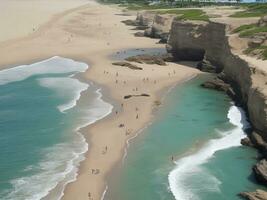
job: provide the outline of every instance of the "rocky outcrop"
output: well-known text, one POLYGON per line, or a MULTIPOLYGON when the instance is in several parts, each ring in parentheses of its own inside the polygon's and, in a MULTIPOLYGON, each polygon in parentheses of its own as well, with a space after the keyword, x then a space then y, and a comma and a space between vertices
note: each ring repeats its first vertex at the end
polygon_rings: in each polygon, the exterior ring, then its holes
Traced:
POLYGON ((227 83, 221 79, 217 77, 213 79, 205 82, 201 84, 202 87, 215 90, 220 91, 222 91, 229 95, 232 99, 236 99, 237 98, 235 93, 232 88, 231 85, 227 83))
MULTIPOLYGON (((225 24, 213 22, 202 22, 180 21, 176 19, 173 21, 168 42, 167 49, 173 55, 175 60, 181 60, 200 61, 198 68, 204 71, 215 72, 224 74, 218 78, 202 84, 203 87, 225 91, 244 107, 247 111, 249 118, 254 130, 249 136, 240 142, 244 144, 255 147, 260 150, 264 159, 260 160, 253 168, 253 172, 258 182, 267 185, 267 112, 267 70, 261 65, 257 65, 258 62, 252 61, 245 56, 236 55, 232 50, 226 30, 227 28, 225 24)), ((240 193, 243 198, 254 200, 267 199, 266 192, 257 190, 256 192, 246 193, 240 193)), ((254 38, 249 44, 250 47, 256 47, 262 44, 262 40, 257 40, 254 38)), ((265 23, 265 19, 262 18, 261 24, 265 23)))
POLYGON ((125 59, 126 60, 131 62, 144 63, 149 64, 166 65, 165 61, 159 56, 150 55, 146 54, 141 55, 133 56, 132 56, 125 59))
POLYGON ((239 194, 239 195, 245 199, 250 200, 266 200, 267 198, 267 192, 266 192, 262 190, 257 190, 254 192, 243 192, 239 194))
POLYGON ((267 185, 267 160, 265 159, 263 159, 260 161, 255 165, 254 164, 253 171, 255 175, 256 180, 260 183, 267 185))
POLYGON ((217 70, 216 66, 212 65, 208 60, 203 59, 202 61, 197 64, 197 68, 204 72, 215 73, 216 73, 218 69, 217 70))
MULTIPOLYGON (((147 12, 142 12, 138 13, 136 20, 129 22, 129 19, 126 23, 129 25, 133 24, 132 25, 137 27, 141 27, 141 28, 137 30, 144 30, 144 36, 154 38, 158 38, 160 39, 159 43, 167 43, 169 32, 170 31, 173 18, 173 15, 167 15, 169 14, 161 15, 155 14, 154 12, 150 12, 146 11, 147 12)), ((137 36, 141 36, 141 32, 138 32, 137 36)))
POLYGON ((128 99, 134 97, 150 97, 150 95, 145 93, 138 95, 126 95, 125 94, 124 99, 128 99))
POLYGON ((171 15, 160 15, 156 14, 154 17, 152 26, 146 30, 145 31, 145 36, 151 37, 153 38, 157 38, 167 41, 173 18, 173 16, 171 15))
POLYGON ((139 12, 137 15, 136 21, 137 21, 139 26, 146 26, 148 27, 152 26, 154 17, 155 14, 152 12, 142 11, 144 12, 139 12))
POLYGON ((177 60, 203 61, 204 60, 208 61, 211 65, 216 67, 216 72, 224 72, 224 80, 231 85, 237 97, 239 97, 238 101, 247 109, 250 120, 254 129, 265 139, 267 139, 267 90, 265 87, 267 80, 267 75, 265 71, 260 68, 255 67, 231 51, 231 47, 229 43, 226 31, 226 25, 220 23, 212 22, 181 21, 174 18, 168 42, 168 51, 173 54, 174 58, 177 60))
POLYGON ((120 21, 126 25, 131 26, 136 26, 136 29, 139 30, 143 30, 147 29, 147 28, 152 26, 153 20, 155 14, 150 12, 141 12, 137 14, 137 18, 134 20, 129 20, 131 19, 120 21))
POLYGON ((121 61, 119 62, 115 62, 111 64, 118 66, 127 67, 130 69, 137 70, 141 70, 144 68, 139 67, 128 62, 121 61))

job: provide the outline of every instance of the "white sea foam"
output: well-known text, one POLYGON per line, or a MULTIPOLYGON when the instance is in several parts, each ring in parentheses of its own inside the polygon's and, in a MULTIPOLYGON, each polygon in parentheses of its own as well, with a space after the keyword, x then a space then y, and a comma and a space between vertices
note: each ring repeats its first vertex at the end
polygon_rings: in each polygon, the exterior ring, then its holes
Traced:
POLYGON ((88 67, 87 63, 78 62, 71 59, 64 58, 57 56, 53 57, 43 61, 28 65, 23 65, 3 70, 0 71, 0 85, 8 84, 8 83, 25 80, 26 79, 30 77, 35 75, 48 74, 55 74, 72 73, 85 72, 88 67))
POLYGON ((176 200, 198 200, 199 198, 197 194, 207 191, 220 191, 219 187, 221 183, 216 177, 212 175, 204 168, 201 165, 207 162, 217 151, 225 149, 236 146, 240 146, 240 141, 245 135, 243 129, 249 127, 249 124, 246 120, 244 111, 240 108, 235 106, 231 106, 228 113, 228 117, 231 124, 232 124, 236 127, 224 133, 221 138, 217 139, 213 139, 208 142, 205 146, 196 153, 185 157, 180 159, 175 162, 176 166, 169 174, 168 178, 169 184, 170 189, 176 200))
POLYGON ((76 79, 68 77, 54 77, 52 78, 42 78, 38 79, 41 86, 49 88, 54 90, 61 96, 68 99, 66 103, 58 106, 58 109, 62 112, 63 112, 76 106, 77 102, 80 98, 82 92, 88 89, 89 85, 85 83, 83 83, 76 79))
MULTIPOLYGON (((86 90, 89 86, 88 84, 82 83, 71 76, 69 77, 48 77, 38 79, 41 86, 55 90, 60 95, 65 96, 69 96, 69 101, 65 104, 58 107, 61 112, 74 107, 79 111, 79 118, 75 119, 79 123, 71 130, 67 130, 74 135, 71 141, 61 143, 49 148, 45 149, 41 152, 43 156, 38 165, 31 165, 22 170, 25 172, 33 172, 32 175, 22 177, 11 180, 10 183, 13 187, 12 190, 6 191, 4 193, 0 198, 4 200, 26 200, 53 199, 55 200, 60 199, 63 195, 64 189, 67 183, 74 181, 77 175, 79 163, 84 159, 84 154, 88 149, 88 145, 84 137, 80 132, 81 128, 91 124, 106 116, 112 112, 113 106, 102 99, 102 94, 100 89, 94 91, 92 90, 89 92, 94 92, 94 98, 85 104, 78 107, 75 106, 80 97, 81 92, 86 90)), ((57 57, 53 57, 53 58, 37 63, 30 65, 13 68, 18 71, 11 70, 11 69, 0 71, 0 85, 6 84, 11 82, 23 80, 33 75, 70 73, 74 74, 81 71, 85 71, 89 67, 85 64, 73 61, 69 59, 57 57)))

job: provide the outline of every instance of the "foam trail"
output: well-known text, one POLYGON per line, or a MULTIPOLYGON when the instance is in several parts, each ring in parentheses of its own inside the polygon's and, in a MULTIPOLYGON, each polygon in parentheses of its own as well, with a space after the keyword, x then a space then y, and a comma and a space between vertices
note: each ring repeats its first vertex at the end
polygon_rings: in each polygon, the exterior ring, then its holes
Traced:
POLYGON ((95 94, 93 99, 92 99, 84 105, 75 106, 80 97, 82 92, 88 89, 89 85, 73 78, 73 75, 79 72, 84 71, 89 67, 86 64, 77 62, 69 59, 58 57, 54 57, 41 62, 23 66, 15 67, 11 69, 0 71, 0 85, 6 84, 27 79, 31 76, 44 74, 47 77, 37 79, 40 85, 51 89, 55 91, 64 98, 69 97, 67 103, 58 106, 58 109, 63 112, 71 108, 77 108, 76 112, 79 112, 79 117, 75 118, 78 123, 71 128, 69 135, 74 135, 71 141, 60 143, 42 150, 42 160, 36 165, 27 166, 24 170, 26 172, 33 171, 34 173, 30 175, 16 178, 9 182, 12 186, 12 190, 5 191, 0 194, 2 200, 37 200, 45 198, 57 200, 62 197, 65 186, 76 179, 79 164, 84 158, 84 154, 88 149, 88 145, 84 137, 80 132, 80 129, 95 122, 100 119, 106 116, 112 112, 113 106, 102 99, 102 94, 100 89, 91 91, 95 94), (49 74, 57 74, 61 76, 59 77, 49 77, 49 74), (70 77, 61 77, 65 73, 70 77))
POLYGON ((41 86, 49 88, 55 90, 60 96, 67 97, 69 98, 68 102, 62 105, 59 105, 58 108, 61 112, 63 112, 76 106, 77 102, 80 98, 82 92, 88 89, 89 85, 85 83, 83 83, 76 79, 68 77, 57 77, 55 78, 42 78, 38 79, 41 86))
POLYGON ((249 124, 246 120, 244 111, 240 108, 235 106, 231 106, 228 113, 228 118, 231 124, 232 124, 236 127, 231 130, 226 132, 221 138, 217 139, 213 139, 208 142, 205 146, 196 153, 180 159, 175 162, 176 166, 168 175, 169 185, 170 189, 176 200, 198 200, 199 198, 197 194, 202 192, 209 191, 219 192, 221 190, 219 188, 220 182, 217 178, 213 176, 200 165, 205 164, 217 151, 229 148, 231 147, 240 146, 240 141, 245 135, 243 129, 248 128, 249 124), (192 185, 192 180, 200 182, 192 185))
POLYGON ((2 85, 18 81, 21 81, 35 75, 48 74, 55 74, 74 73, 83 72, 87 70, 88 66, 86 63, 78 62, 71 59, 64 58, 57 56, 53 57, 43 61, 28 65, 23 65, 3 70, 0 71, 0 85, 2 85))

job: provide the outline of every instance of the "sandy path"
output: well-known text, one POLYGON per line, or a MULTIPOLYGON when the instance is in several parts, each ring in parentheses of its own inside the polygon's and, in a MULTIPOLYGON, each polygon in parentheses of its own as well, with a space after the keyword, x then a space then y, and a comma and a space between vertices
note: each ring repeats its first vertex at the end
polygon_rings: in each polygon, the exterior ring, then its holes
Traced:
MULTIPOLYGON (((76 9, 60 14, 55 17, 32 34, 24 38, 0 43, 0 65, 2 68, 25 63, 29 63, 56 55, 67 57, 83 61, 90 64, 91 68, 84 74, 85 78, 92 80, 101 85, 105 86, 109 92, 108 96, 116 100, 118 106, 114 109, 112 116, 100 121, 93 125, 87 128, 84 132, 86 138, 89 143, 89 150, 86 155, 86 160, 82 161, 77 181, 68 185, 65 191, 64 199, 70 200, 77 199, 81 200, 88 199, 88 192, 94 200, 101 199, 101 196, 106 186, 106 177, 116 163, 122 158, 126 141, 152 119, 152 111, 155 101, 160 99, 158 92, 165 88, 195 75, 200 72, 192 68, 176 64, 170 63, 166 66, 148 65, 139 65, 143 67, 143 70, 136 71, 126 68, 111 65, 110 54, 115 53, 121 49, 134 48, 145 48, 164 47, 164 45, 156 44, 156 41, 148 38, 137 38, 133 36, 134 31, 120 22, 121 20, 128 19, 133 17, 118 15, 121 11, 118 8, 91 3, 76 9), (146 93, 151 97, 137 97, 124 100, 122 96, 130 94, 139 94, 146 93), (96 175, 92 174, 92 169, 98 169, 100 173, 96 175), (119 124, 124 124, 124 128, 118 128, 119 124), (126 135, 126 129, 130 129, 130 134, 126 135), (107 153, 102 153, 107 145, 107 153), (148 81, 143 82, 143 78, 148 78, 148 81), (105 70, 109 74, 104 74, 105 70)), ((47 199, 54 199, 51 196, 47 199)))

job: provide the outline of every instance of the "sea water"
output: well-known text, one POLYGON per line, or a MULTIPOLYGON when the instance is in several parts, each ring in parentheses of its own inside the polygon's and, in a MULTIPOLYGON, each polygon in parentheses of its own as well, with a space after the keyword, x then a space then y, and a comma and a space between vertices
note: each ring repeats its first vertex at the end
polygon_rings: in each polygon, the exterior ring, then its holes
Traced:
POLYGON ((225 94, 215 91, 202 88, 198 85, 210 77, 203 75, 183 84, 177 86, 168 94, 162 106, 159 110, 152 124, 145 129, 139 136, 131 141, 127 155, 122 164, 119 164, 108 182, 108 189, 105 196, 105 200, 134 200, 138 199, 155 200, 239 200, 237 194, 242 191, 247 191, 254 190, 259 187, 250 176, 252 166, 256 161, 256 150, 240 146, 240 139, 246 136, 243 130, 249 126, 243 110, 233 105, 231 101, 225 94))
POLYGON ((87 64, 79 62, 69 59, 56 56, 34 64, 18 66, 13 68, 0 71, 0 200, 36 200, 45 197, 50 191, 54 189, 52 199, 59 199, 63 194, 63 189, 67 183, 75 180, 79 163, 84 159, 83 154, 88 150, 88 145, 80 131, 81 128, 105 116, 111 112, 112 106, 101 99, 101 90, 92 83, 84 83, 77 79, 75 75, 88 69, 87 64))

